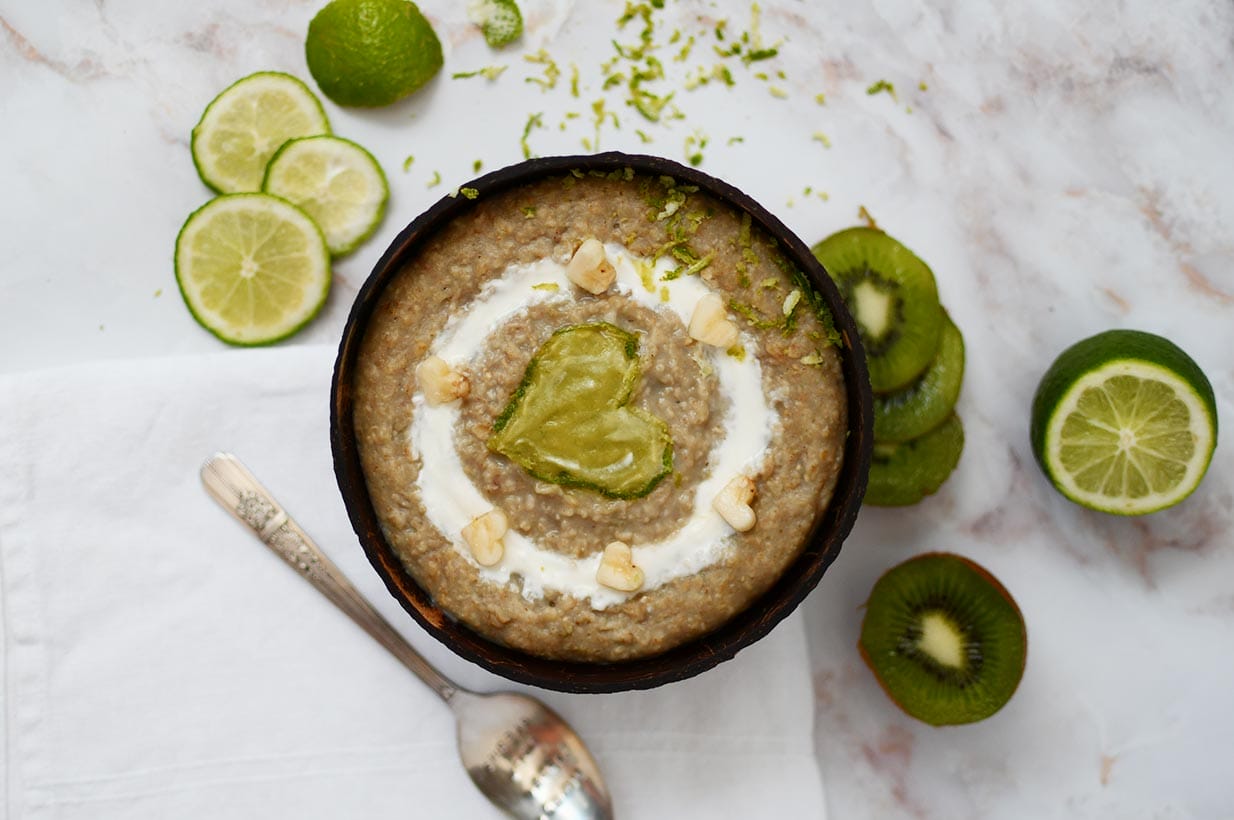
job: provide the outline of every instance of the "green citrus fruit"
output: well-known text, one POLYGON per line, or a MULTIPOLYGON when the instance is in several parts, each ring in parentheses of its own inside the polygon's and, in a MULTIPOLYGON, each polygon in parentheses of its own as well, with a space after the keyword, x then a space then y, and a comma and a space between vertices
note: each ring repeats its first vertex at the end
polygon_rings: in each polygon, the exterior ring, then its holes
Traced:
POLYGON ((1030 433, 1034 455, 1048 477, 1064 496, 1089 509, 1124 515, 1146 514, 1177 504, 1193 492, 1205 474, 1217 442, 1217 416, 1213 388, 1197 364, 1175 344, 1160 336, 1133 330, 1111 330, 1081 341, 1064 351, 1043 376, 1033 402, 1030 433))
POLYGON ((321 228, 332 256, 339 256, 354 249, 375 230, 384 213, 389 191, 386 179, 378 163, 368 151, 353 142, 333 136, 318 136, 289 141, 271 158, 262 187, 264 192, 283 198, 302 208, 321 228))
POLYGON ((181 293, 194 319, 222 340, 235 345, 266 345, 290 336, 307 324, 324 305, 331 281, 330 256, 319 226, 299 208, 274 196, 256 193, 225 195, 212 200, 189 216, 176 239, 175 272, 181 293))
POLYGON ((289 139, 330 133, 330 125, 319 101, 304 83, 292 76, 276 72, 259 72, 241 79, 220 93, 207 107, 192 132, 191 150, 194 163, 202 180, 212 189, 221 193, 254 192, 260 190, 265 168, 272 155, 289 139))
POLYGON ((440 42, 428 21, 414 4, 405 0, 332 0, 310 21, 305 46, 308 68, 324 94, 339 105, 369 107, 388 105, 411 94, 430 80, 443 66, 443 54, 440 42))

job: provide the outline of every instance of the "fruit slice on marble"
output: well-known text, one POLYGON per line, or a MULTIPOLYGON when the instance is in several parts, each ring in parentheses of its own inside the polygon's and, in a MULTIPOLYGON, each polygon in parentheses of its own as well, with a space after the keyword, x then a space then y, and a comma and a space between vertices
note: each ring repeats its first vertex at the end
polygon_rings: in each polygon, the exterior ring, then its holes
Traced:
POLYGON ((262 186, 264 192, 286 199, 304 210, 321 228, 332 256, 339 256, 350 252, 375 231, 384 214, 389 194, 387 180, 378 163, 368 151, 351 141, 328 135, 296 139, 286 142, 269 162, 262 186))
POLYGON ((1212 385, 1193 359, 1172 342, 1160 336, 1135 330, 1110 330, 1078 342, 1060 354, 1042 378, 1033 401, 1030 435, 1035 457, 1049 479, 1063 495, 1086 508, 1123 515, 1146 514, 1175 505, 1192 493, 1204 476, 1216 446, 1217 416, 1212 385))
POLYGON ((958 400, 962 383, 965 363, 965 350, 962 334, 945 312, 938 353, 924 374, 908 387, 894 393, 877 395, 874 401, 874 435, 877 442, 902 442, 921 436, 943 423, 952 412, 958 400))
POLYGON ((964 444, 963 428, 958 416, 953 413, 942 424, 920 437, 901 443, 875 442, 870 466, 868 484, 863 503, 873 506, 905 506, 914 504, 937 491, 950 475, 958 463, 964 444))
POLYGON ((909 715, 934 726, 970 723, 992 716, 1010 700, 1022 678, 1027 656, 1027 634, 1022 614, 1009 592, 992 574, 967 558, 947 553, 927 553, 908 560, 887 571, 875 584, 866 605, 859 644, 862 656, 889 697, 909 715))
POLYGON ((331 282, 330 258, 325 239, 316 223, 300 209, 279 198, 260 193, 227 195, 215 198, 189 216, 176 239, 175 270, 180 291, 193 317, 215 336, 231 344, 247 346, 269 344, 291 336, 309 322, 324 306, 331 282))
POLYGON ((287 141, 294 138, 330 133, 330 125, 320 102, 303 82, 287 74, 276 72, 257 72, 238 81, 219 94, 207 107, 192 132, 191 150, 194 163, 202 180, 212 189, 220 193, 259 192, 270 157, 287 141))
POLYGON ((305 56, 309 70, 322 92, 335 103, 345 106, 374 107, 388 105, 409 95, 423 86, 441 69, 444 61, 441 43, 429 22, 414 3, 403 0, 332 0, 317 13, 309 24, 305 44, 305 56))
POLYGON ((927 265, 903 245, 880 230, 866 227, 845 229, 813 245, 812 252, 836 283, 847 306, 854 316, 865 351, 871 384, 874 392, 885 393, 902 389, 919 377, 936 356, 944 320, 933 273, 927 265))
POLYGON ((481 28, 486 41, 490 47, 499 48, 516 40, 523 33, 523 19, 520 11, 514 0, 470 0, 467 9, 469 19, 481 28))
POLYGON ((613 498, 636 498, 648 494, 672 469, 672 447, 667 425, 659 418, 629 403, 641 376, 638 336, 606 322, 567 326, 557 331, 535 352, 511 401, 494 422, 494 432, 487 443, 490 450, 505 455, 541 481, 593 490, 613 498))

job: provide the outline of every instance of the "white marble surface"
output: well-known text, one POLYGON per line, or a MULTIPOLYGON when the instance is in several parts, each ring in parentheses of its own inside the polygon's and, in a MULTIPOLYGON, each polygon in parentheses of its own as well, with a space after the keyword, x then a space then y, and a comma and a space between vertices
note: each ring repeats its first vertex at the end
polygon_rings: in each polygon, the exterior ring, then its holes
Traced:
MULTIPOLYGON (((1232 425, 1234 288, 1234 7, 1222 0, 1001 3, 888 0, 851 4, 763 0, 762 31, 767 43, 783 40, 776 59, 732 69, 736 85, 683 90, 685 72, 714 64, 714 21, 727 17, 730 33, 749 28, 750 5, 666 0, 659 40, 678 27, 699 37, 690 60, 673 62, 680 43, 661 52, 683 119, 651 125, 600 88, 600 64, 611 55, 610 39, 635 42, 639 23, 616 29, 623 3, 524 0, 529 32, 516 48, 493 54, 465 21, 462 2, 423 2, 446 45, 446 71, 414 98, 379 112, 327 108, 336 132, 369 146, 391 178, 391 210, 376 238, 336 265, 336 283, 325 313, 291 344, 335 341, 357 288, 398 228, 471 175, 475 159, 488 171, 522 158, 519 140, 529 113, 542 112, 546 128, 530 133, 536 154, 585 152, 594 100, 606 95, 621 124, 603 126, 598 147, 684 157, 687 136, 707 136, 702 169, 747 190, 810 242, 856 221, 860 205, 929 262, 968 345, 968 369, 960 409, 969 440, 960 468, 937 497, 906 511, 865 510, 837 563, 805 605, 815 668, 817 745, 832 818, 929 818, 1052 817, 1211 818, 1234 816, 1234 634, 1233 455, 1223 440, 1204 485, 1185 505, 1150 518, 1119 520, 1078 510, 1046 487, 1027 446, 1027 409, 1037 380, 1057 350, 1109 327, 1133 327, 1169 335, 1197 360, 1213 380, 1222 426, 1232 425), (1020 691, 998 716, 975 726, 935 730, 903 717, 879 690, 855 651, 861 604, 879 573, 911 554, 938 548, 960 552, 991 568, 1019 600, 1029 628, 1029 665, 1020 691), (564 74, 551 91, 524 80, 543 71, 522 58, 544 47, 564 74), (492 64, 510 66, 496 82, 448 76, 492 64), (896 95, 866 92, 879 79, 895 84, 896 95), (580 97, 570 95, 570 64, 579 68, 580 97)), ((169 258, 179 225, 208 196, 188 157, 188 132, 216 91, 253 70, 277 68, 308 79, 301 44, 317 0, 172 4, 139 0, 0 0, 0 111, 3 115, 0 212, 0 373, 99 360, 218 350, 219 344, 195 325, 177 295, 169 258)))

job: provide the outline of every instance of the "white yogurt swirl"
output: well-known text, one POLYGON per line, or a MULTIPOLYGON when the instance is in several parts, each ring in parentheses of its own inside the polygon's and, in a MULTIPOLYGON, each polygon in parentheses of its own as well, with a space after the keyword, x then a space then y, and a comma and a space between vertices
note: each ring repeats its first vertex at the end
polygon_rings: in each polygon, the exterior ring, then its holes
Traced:
MULTIPOLYGON (((779 415, 764 396, 755 340, 744 332, 740 341, 747 355, 736 358, 717 348, 698 345, 717 375, 719 389, 729 402, 722 438, 712 444, 706 476, 697 486, 691 516, 668 539, 632 545, 634 563, 645 572, 643 590, 653 589, 674 579, 696 573, 722 557, 734 532, 713 509, 711 502, 728 481, 740 473, 752 475, 761 470, 779 415)), ((459 533, 471 520, 494 507, 467 476, 454 445, 454 430, 459 414, 458 402, 431 407, 417 391, 410 434, 411 451, 421 462, 417 486, 429 520, 452 541, 461 555, 475 564, 459 533)), ((465 367, 479 355, 485 338, 532 303, 574 299, 563 262, 546 259, 530 264, 511 266, 499 277, 487 283, 477 298, 449 320, 429 351, 455 367, 465 367)), ((495 567, 478 567, 482 579, 504 585, 516 574, 522 578, 522 594, 530 599, 541 598, 547 589, 569 594, 601 611, 630 597, 595 581, 601 555, 574 558, 541 547, 532 539, 511 529, 504 537, 504 557, 495 567)), ((696 303, 711 290, 699 277, 690 275, 663 282, 663 276, 675 266, 665 258, 653 265, 616 244, 607 244, 606 252, 617 273, 614 289, 650 309, 674 311, 687 325, 696 303)))

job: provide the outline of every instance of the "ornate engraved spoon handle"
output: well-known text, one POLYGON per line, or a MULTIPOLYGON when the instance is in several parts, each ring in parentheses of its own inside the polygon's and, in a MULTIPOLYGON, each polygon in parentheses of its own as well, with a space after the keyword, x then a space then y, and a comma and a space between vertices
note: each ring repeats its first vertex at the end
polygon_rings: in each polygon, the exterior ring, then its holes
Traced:
POLYGON ((253 531, 261 541, 289 564, 448 703, 460 688, 436 670, 410 646, 396 630, 378 613, 240 461, 232 454, 220 453, 208 458, 201 470, 201 477, 207 491, 217 502, 253 531))

